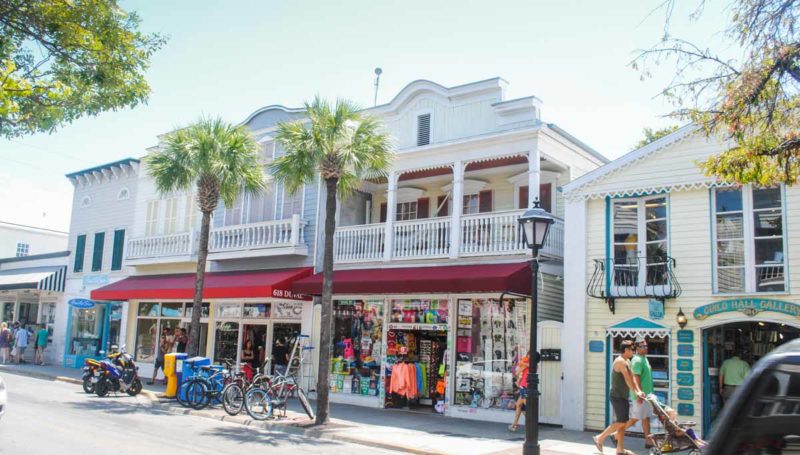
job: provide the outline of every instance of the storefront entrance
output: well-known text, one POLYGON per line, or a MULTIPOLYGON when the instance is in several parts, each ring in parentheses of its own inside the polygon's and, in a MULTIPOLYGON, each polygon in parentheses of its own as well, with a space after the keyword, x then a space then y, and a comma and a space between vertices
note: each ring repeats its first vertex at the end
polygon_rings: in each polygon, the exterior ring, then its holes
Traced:
POLYGON ((707 434, 723 407, 719 384, 719 370, 725 360, 732 357, 737 356, 752 366, 756 362, 782 344, 800 337, 800 327, 787 324, 763 321, 745 321, 720 325, 703 330, 703 356, 704 364, 703 383, 704 387, 703 414, 704 430, 707 434))
POLYGON ((96 302, 84 299, 71 299, 69 303, 69 312, 67 326, 67 344, 64 359, 64 365, 68 367, 82 367, 84 362, 88 358, 100 359, 113 346, 119 346, 122 314, 122 302, 96 302))
POLYGON ((447 330, 440 330, 447 327, 424 327, 430 324, 419 324, 419 329, 412 324, 390 323, 387 334, 386 361, 388 371, 385 377, 385 392, 384 407, 414 409, 422 407, 442 413, 444 404, 445 390, 447 339, 447 330))

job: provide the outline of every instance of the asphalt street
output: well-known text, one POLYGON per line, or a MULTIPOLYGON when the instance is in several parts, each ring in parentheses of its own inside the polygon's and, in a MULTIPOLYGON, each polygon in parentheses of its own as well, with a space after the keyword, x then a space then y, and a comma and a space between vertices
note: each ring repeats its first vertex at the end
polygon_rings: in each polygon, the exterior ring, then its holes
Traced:
POLYGON ((356 453, 385 454, 396 453, 357 445, 253 429, 241 425, 192 416, 171 414, 150 406, 147 398, 122 396, 101 398, 85 394, 79 385, 36 379, 5 373, 9 401, 6 414, 0 421, 0 454, 78 454, 101 453, 130 454, 195 454, 292 453, 325 454, 356 453))

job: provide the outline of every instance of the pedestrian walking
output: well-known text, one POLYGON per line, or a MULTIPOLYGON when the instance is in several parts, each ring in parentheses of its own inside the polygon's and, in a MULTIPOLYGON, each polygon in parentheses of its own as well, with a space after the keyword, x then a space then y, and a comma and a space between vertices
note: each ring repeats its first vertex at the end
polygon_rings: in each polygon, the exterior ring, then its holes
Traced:
POLYGON ((2 360, 2 364, 8 363, 9 353, 13 338, 11 332, 8 328, 8 325, 5 321, 0 324, 0 359, 2 360))
POLYGON ((165 354, 171 352, 174 339, 169 328, 164 326, 157 348, 157 353, 152 377, 148 384, 154 384, 159 369, 163 370, 165 354))
POLYGON ((603 444, 606 438, 616 432, 617 454, 634 455, 631 451, 624 449, 624 438, 626 428, 636 422, 630 418, 629 396, 631 392, 639 399, 644 399, 645 395, 634 381, 629 360, 634 356, 634 342, 630 340, 625 340, 620 345, 621 352, 612 365, 611 384, 609 399, 614 410, 615 421, 599 435, 593 437, 597 450, 603 454, 603 444))
POLYGON ((14 345, 16 356, 16 362, 20 364, 25 363, 24 358, 24 353, 28 345, 29 341, 30 335, 28 331, 25 327, 21 327, 19 322, 15 322, 14 345))
MULTIPOLYGON (((652 369, 647 358, 648 346, 647 342, 643 337, 637 340, 636 348, 637 350, 631 361, 631 369, 635 383, 644 394, 647 395, 654 393, 654 385, 652 377, 652 369)), ((651 405, 641 398, 636 396, 632 390, 630 396, 632 407, 632 422, 629 426, 635 423, 637 420, 641 420, 646 450, 654 445, 651 433, 650 419, 654 416, 651 405)))
POLYGON ((35 357, 34 362, 42 366, 46 365, 45 364, 45 352, 48 345, 49 332, 45 325, 41 325, 36 335, 35 345, 37 349, 37 353, 38 357, 35 357))
POLYGON ((530 353, 527 355, 521 358, 517 367, 517 383, 519 390, 519 396, 516 403, 515 410, 515 416, 513 422, 509 427, 509 431, 516 432, 518 428, 518 423, 523 410, 525 409, 528 392, 529 359, 530 353))

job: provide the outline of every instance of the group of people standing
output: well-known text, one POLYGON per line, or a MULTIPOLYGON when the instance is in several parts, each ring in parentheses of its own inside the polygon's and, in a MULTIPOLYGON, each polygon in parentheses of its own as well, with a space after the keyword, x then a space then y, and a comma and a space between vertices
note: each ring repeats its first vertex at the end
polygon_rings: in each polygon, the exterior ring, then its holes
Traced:
POLYGON ((35 326, 33 332, 18 322, 11 324, 3 321, 0 325, 0 360, 2 364, 13 363, 27 363, 24 356, 29 345, 33 345, 34 353, 34 363, 40 365, 45 365, 45 354, 48 344, 49 332, 45 325, 35 326))

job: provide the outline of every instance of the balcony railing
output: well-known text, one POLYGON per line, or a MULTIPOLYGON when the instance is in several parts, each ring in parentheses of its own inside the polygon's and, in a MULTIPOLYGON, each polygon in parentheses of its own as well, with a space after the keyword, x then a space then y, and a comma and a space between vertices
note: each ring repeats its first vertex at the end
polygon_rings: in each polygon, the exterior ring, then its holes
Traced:
POLYGON ((393 257, 399 259, 434 258, 450 256, 450 238, 451 220, 448 216, 438 218, 403 221, 393 223, 393 257))
MULTIPOLYGON (((463 215, 460 222, 460 246, 454 250, 451 244, 452 217, 444 217, 396 222, 392 223, 392 249, 390 258, 399 260, 440 258, 452 256, 483 256, 517 254, 529 254, 529 250, 525 247, 522 237, 522 231, 517 221, 523 210, 463 215)), ((378 261, 386 258, 385 245, 386 225, 382 223, 337 228, 335 236, 335 261, 341 263, 378 261)), ((557 220, 551 227, 541 254, 555 257, 563 257, 563 221, 557 220)))
POLYGON ((382 222, 377 224, 361 225, 337 228, 335 235, 334 248, 334 256, 338 262, 354 262, 382 260, 384 253, 384 248, 385 226, 382 222))
POLYGON ((209 253, 229 251, 297 246, 304 242, 304 231, 306 223, 300 220, 299 215, 294 215, 291 219, 230 226, 215 229, 211 231, 209 242, 209 253))
MULTIPOLYGON (((294 215, 291 219, 222 227, 211 230, 209 237, 209 253, 214 254, 250 250, 290 247, 299 247, 305 245, 304 234, 306 222, 302 221, 298 215, 294 215)), ((151 258, 156 262, 174 262, 176 257, 178 261, 188 261, 195 257, 197 253, 198 232, 184 233, 137 238, 129 240, 126 259, 140 264, 149 262, 151 258)))
POLYGON ((606 300, 612 313, 615 311, 615 299, 648 298, 663 300, 680 296, 681 288, 674 274, 676 262, 673 258, 666 256, 654 256, 652 257, 633 257, 618 259, 594 259, 594 271, 587 286, 587 292, 589 296, 606 300))
POLYGON ((195 253, 196 247, 192 233, 187 232, 177 234, 154 236, 132 239, 128 242, 127 259, 137 259, 158 257, 181 256, 188 256, 195 253))

